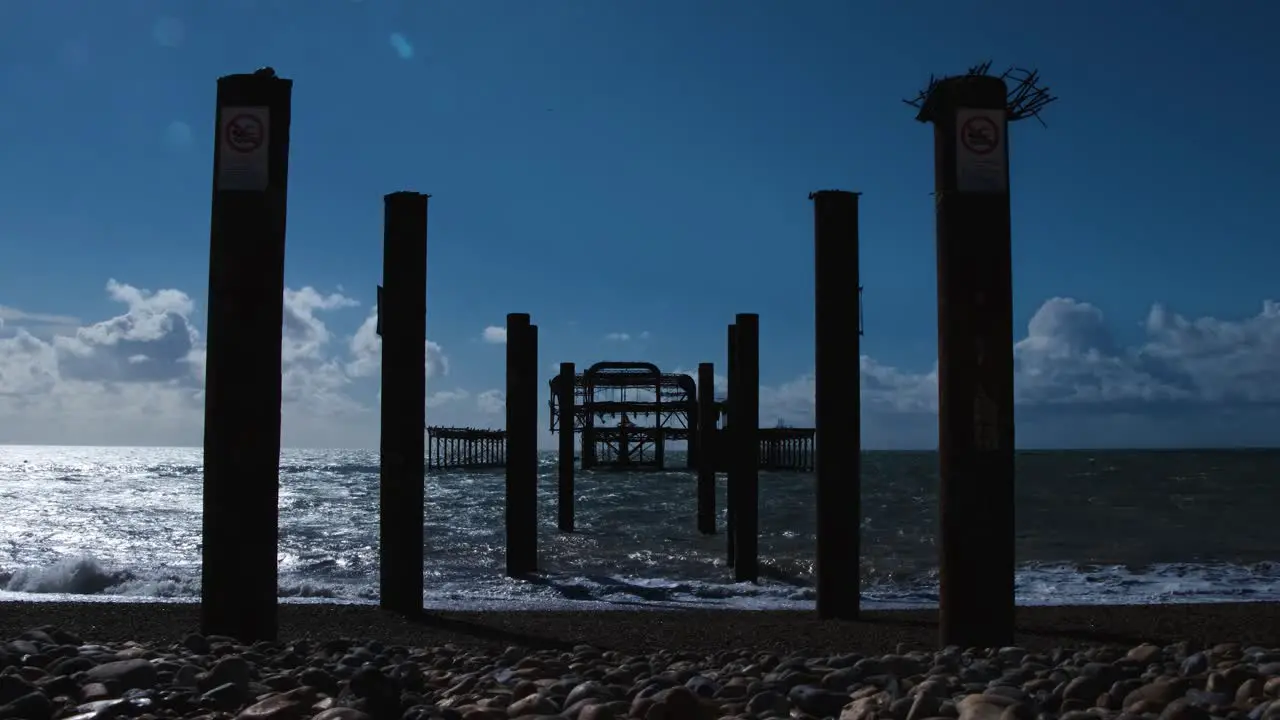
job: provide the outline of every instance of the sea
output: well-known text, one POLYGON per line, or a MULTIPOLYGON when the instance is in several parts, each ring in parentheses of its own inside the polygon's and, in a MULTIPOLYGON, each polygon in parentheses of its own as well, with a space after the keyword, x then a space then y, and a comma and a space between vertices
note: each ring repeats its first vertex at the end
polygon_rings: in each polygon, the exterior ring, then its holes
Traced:
MULTIPOLYGON (((760 474, 760 583, 735 583, 726 564, 723 476, 718 486, 719 533, 705 537, 695 530, 695 478, 690 472, 578 472, 576 533, 562 534, 555 528, 555 457, 544 453, 540 471, 539 575, 523 581, 504 577, 503 474, 489 471, 431 472, 425 479, 425 607, 445 609, 633 609, 684 607, 803 609, 814 603, 815 489, 812 474, 760 474)), ((1280 450, 1021 452, 1017 458, 1017 599, 1021 605, 1280 601, 1280 538, 1275 517, 1280 502, 1280 450)), ((196 601, 200 592, 202 452, 195 448, 0 446, 0 600, 196 601)), ((348 450, 286 450, 280 456, 278 590, 283 602, 374 603, 378 597, 378 453, 348 450)), ((930 607, 937 603, 937 454, 932 452, 865 452, 863 458, 864 606, 891 608, 930 607)))

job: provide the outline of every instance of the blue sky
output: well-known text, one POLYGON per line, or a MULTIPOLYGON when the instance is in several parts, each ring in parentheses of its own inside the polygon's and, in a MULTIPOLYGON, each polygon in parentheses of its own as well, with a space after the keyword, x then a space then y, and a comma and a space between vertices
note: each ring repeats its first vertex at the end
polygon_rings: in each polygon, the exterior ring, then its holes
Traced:
POLYGON ((762 314, 762 414, 805 424, 812 410, 812 189, 834 187, 863 191, 861 237, 867 332, 863 345, 864 439, 872 447, 931 447, 936 440, 936 311, 931 133, 904 103, 934 74, 956 73, 981 60, 1037 67, 1060 101, 1047 112, 1048 129, 1029 121, 1012 127, 1011 152, 1020 442, 1023 446, 1276 444, 1280 439, 1280 306, 1280 248, 1271 219, 1280 148, 1267 119, 1280 114, 1274 95, 1257 91, 1259 72, 1280 62, 1272 41, 1280 6, 1272 2, 893 3, 889 2, 442 2, 227 0, 218 3, 50 0, 0 5, 0 320, 0 442, 191 444, 199 442, 215 79, 269 64, 294 81, 286 304, 298 332, 285 335, 285 441, 294 445, 375 445, 378 349, 366 325, 380 274, 382 194, 404 188, 432 193, 428 255, 431 422, 500 425, 503 351, 482 336, 512 311, 530 312, 541 328, 541 363, 644 359, 672 370, 723 360, 724 327, 738 311, 762 314))

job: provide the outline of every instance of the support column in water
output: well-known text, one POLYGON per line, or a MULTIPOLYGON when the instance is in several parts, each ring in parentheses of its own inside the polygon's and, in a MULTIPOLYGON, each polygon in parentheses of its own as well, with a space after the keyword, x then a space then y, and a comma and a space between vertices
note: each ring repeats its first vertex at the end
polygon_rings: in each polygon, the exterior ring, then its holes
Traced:
MULTIPOLYGON (((383 302, 379 310, 382 325, 380 483, 380 606, 402 613, 416 614, 422 611, 424 584, 424 448, 425 405, 427 233, 428 195, 412 192, 397 192, 384 196, 383 302)), ((458 465, 457 440, 446 440, 449 466, 458 465)))
POLYGON ((204 426, 201 632, 231 636, 245 643, 277 639, 277 572, 283 299, 292 82, 265 68, 255 73, 224 76, 217 81, 216 127, 211 213, 204 426))
POLYGON ((814 464, 816 475, 816 548, 815 579, 818 615, 823 618, 857 619, 860 609, 860 562, 861 478, 860 381, 859 218, 858 195, 852 192, 830 190, 813 193, 815 241, 815 419, 817 454, 814 464))
POLYGON ((558 430, 558 527, 561 532, 573 532, 575 528, 575 460, 574 456, 575 434, 575 395, 574 391, 575 365, 571 362, 561 362, 557 388, 558 430))
POLYGON ((1002 79, 984 74, 946 78, 933 86, 918 118, 934 124, 938 291, 940 518, 940 640, 943 645, 996 647, 1013 643, 1015 624, 1014 573, 1014 390, 1010 197, 1008 183, 1006 84, 1002 79))

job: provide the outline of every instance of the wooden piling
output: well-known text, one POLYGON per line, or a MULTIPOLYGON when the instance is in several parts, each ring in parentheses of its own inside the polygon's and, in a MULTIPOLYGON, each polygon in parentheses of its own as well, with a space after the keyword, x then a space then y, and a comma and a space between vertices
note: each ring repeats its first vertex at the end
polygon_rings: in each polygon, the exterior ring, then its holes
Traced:
POLYGON ((557 403, 558 415, 558 527, 561 532, 573 532, 575 528, 575 459, 574 455, 575 443, 575 364, 571 362, 562 362, 560 366, 557 403))
POLYGON ((522 313, 512 313, 507 316, 506 417, 507 421, 506 506, 506 571, 509 576, 519 576, 537 571, 537 343, 536 326, 530 325, 530 315, 522 313))
POLYGON ((428 195, 411 192, 396 192, 384 197, 383 303, 379 310, 382 328, 380 480, 380 606, 403 613, 419 613, 422 608, 424 585, 424 557, 425 405, 427 233, 428 195))
POLYGON ((736 457, 731 467, 736 472, 735 509, 735 581, 740 582, 756 582, 758 578, 758 488, 760 453, 759 430, 759 336, 758 314, 741 313, 736 316, 736 367, 734 371, 736 386, 730 389, 733 406, 733 429, 736 457))
POLYGON ((205 396, 201 618, 201 632, 235 637, 246 643, 277 638, 277 571, 281 380, 281 343, 292 82, 265 68, 255 73, 225 76, 217 80, 216 131, 211 217, 205 396))
POLYGON ((698 450, 697 481, 697 528, 701 534, 714 534, 716 530, 716 450, 715 444, 717 429, 714 383, 714 364, 701 362, 698 367, 697 398, 697 413, 698 421, 696 443, 698 450))
POLYGON ((815 566, 816 604, 819 617, 856 620, 860 611, 860 560, 861 482, 860 392, 859 277, 859 210, 857 193, 830 190, 813 193, 815 245, 815 336, 816 514, 817 545, 815 566))
POLYGON ((727 566, 734 569, 736 561, 736 523, 738 484, 741 475, 737 464, 741 453, 734 432, 736 420, 736 400, 735 393, 737 386, 736 376, 739 365, 737 354, 737 325, 729 324, 727 331, 727 362, 726 369, 728 385, 728 395, 725 402, 726 410, 724 423, 719 435, 718 448, 726 475, 726 536, 727 566))
POLYGON ((934 124, 938 290, 940 517, 940 640, 943 645, 997 647, 1014 641, 1015 589, 1013 339, 1010 199, 1008 185, 1006 83, 996 76, 972 75, 945 79, 933 86, 918 118, 934 124))

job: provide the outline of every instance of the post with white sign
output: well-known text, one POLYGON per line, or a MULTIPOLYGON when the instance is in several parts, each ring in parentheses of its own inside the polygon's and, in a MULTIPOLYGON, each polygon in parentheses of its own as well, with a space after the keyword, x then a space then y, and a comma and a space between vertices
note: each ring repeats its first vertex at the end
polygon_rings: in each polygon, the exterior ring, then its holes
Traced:
POLYGON ((861 436, 859 359, 860 355, 859 241, 859 200, 858 193, 827 189, 810 194, 814 210, 815 256, 815 319, 816 531, 817 536, 815 569, 816 608, 821 619, 855 620, 860 613, 861 436))
POLYGON ((201 632, 229 636, 245 642, 277 639, 277 557, 281 382, 281 354, 289 137, 292 81, 276 77, 274 71, 264 69, 254 73, 225 76, 217 80, 216 129, 211 221, 205 395, 201 632))
POLYGON ((382 608, 406 614, 419 614, 423 606, 425 439, 425 398, 428 195, 414 192, 398 192, 384 195, 383 287, 379 287, 378 322, 382 339, 380 434, 380 515, 379 599, 382 608))
POLYGON ((998 647, 1013 644, 1015 625, 1014 574, 1014 419, 1011 230, 1006 118, 1007 86, 1003 79, 981 73, 943 79, 930 88, 917 119, 934 124, 936 230, 938 285, 940 520, 940 644, 967 647, 998 647))

